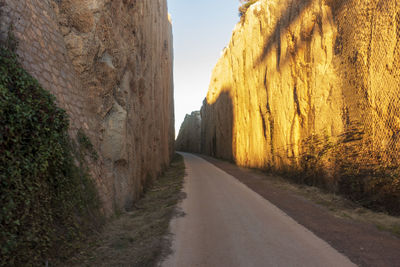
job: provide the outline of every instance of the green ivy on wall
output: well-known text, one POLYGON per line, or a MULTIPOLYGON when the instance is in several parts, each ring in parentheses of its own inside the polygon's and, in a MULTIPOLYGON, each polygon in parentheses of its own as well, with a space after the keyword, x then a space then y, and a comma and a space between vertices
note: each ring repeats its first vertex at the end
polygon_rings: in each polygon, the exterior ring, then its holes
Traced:
POLYGON ((99 220, 92 217, 101 218, 99 210, 99 200, 93 183, 88 174, 88 169, 84 155, 85 151, 89 151, 91 157, 98 158, 88 138, 80 130, 77 143, 68 135, 69 121, 66 112, 55 105, 55 97, 41 87, 38 82, 21 67, 14 52, 3 45, 0 49, 0 244, 0 266, 42 265, 48 258, 65 256, 70 251, 68 246, 83 236, 99 220))

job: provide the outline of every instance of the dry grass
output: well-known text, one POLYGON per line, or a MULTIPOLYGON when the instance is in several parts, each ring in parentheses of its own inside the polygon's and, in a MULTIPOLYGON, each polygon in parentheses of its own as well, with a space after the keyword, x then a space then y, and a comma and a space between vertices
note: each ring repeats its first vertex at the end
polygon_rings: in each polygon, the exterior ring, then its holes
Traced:
POLYGON ((380 230, 389 232, 399 237, 400 237, 400 217, 391 216, 382 212, 376 212, 366 208, 339 195, 326 192, 320 188, 293 183, 279 176, 265 175, 265 178, 278 187, 302 196, 311 201, 319 205, 326 207, 333 216, 344 218, 349 218, 354 220, 373 224, 380 230))
POLYGON ((182 156, 176 154, 170 167, 163 176, 158 179, 149 189, 141 200, 137 202, 133 211, 121 214, 107 226, 98 239, 93 243, 91 248, 82 251, 82 254, 77 256, 65 265, 67 266, 138 266, 142 267, 149 266, 153 266, 170 252, 170 237, 168 231, 169 223, 172 217, 177 214, 176 209, 176 205, 179 200, 183 198, 181 191, 185 169, 182 156))

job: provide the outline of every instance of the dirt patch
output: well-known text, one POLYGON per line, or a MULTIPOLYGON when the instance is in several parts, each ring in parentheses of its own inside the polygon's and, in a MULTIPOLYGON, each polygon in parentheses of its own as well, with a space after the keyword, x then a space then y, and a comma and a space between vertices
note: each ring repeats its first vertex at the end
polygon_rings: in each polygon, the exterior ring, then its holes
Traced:
POLYGON ((89 244, 87 248, 81 250, 81 254, 72 258, 61 266, 136 266, 140 267, 149 266, 155 266, 159 260, 166 256, 170 253, 170 235, 168 231, 169 223, 171 219, 174 215, 178 215, 176 211, 176 205, 183 197, 181 192, 185 170, 183 156, 176 154, 169 169, 147 190, 143 198, 136 203, 133 211, 121 214, 106 226, 103 232, 89 244))
POLYGON ((202 155, 198 155, 233 176, 282 210, 296 221, 310 230, 337 250, 347 256, 355 263, 360 266, 400 266, 400 239, 394 235, 399 231, 400 219, 380 213, 374 213, 340 197, 330 194, 325 194, 318 189, 291 184, 282 178, 265 174, 260 171, 241 168, 231 163, 202 155), (390 233, 382 230, 390 230, 390 233))

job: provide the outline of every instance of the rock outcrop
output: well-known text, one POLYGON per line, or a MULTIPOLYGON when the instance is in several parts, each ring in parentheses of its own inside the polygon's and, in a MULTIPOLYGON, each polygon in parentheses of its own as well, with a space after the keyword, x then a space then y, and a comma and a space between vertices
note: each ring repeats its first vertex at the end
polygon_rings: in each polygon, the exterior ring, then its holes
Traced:
POLYGON ((201 119, 199 111, 195 111, 190 114, 187 114, 180 128, 178 136, 176 140, 176 144, 175 146, 177 151, 182 151, 186 152, 199 153, 201 152, 201 143, 200 139, 201 129, 201 119))
MULTIPOLYGON (((202 109, 202 149, 204 153, 227 159, 233 159, 238 165, 259 168, 270 168, 281 171, 307 169, 311 161, 320 163, 325 174, 315 179, 327 179, 329 184, 337 186, 335 173, 349 162, 354 166, 399 166, 400 126, 399 112, 400 108, 400 7, 397 0, 380 1, 376 0, 359 1, 355 0, 260 0, 249 8, 242 22, 236 26, 229 44, 224 51, 213 72, 207 97, 202 109), (344 157, 348 159, 347 163, 343 162, 344 157)), ((399 182, 392 179, 393 187, 399 182)))
POLYGON ((10 31, 19 42, 17 49, 22 64, 44 87, 55 95, 60 106, 66 110, 71 118, 71 135, 75 135, 78 129, 82 129, 89 137, 99 155, 99 160, 91 162, 90 171, 97 184, 103 204, 104 212, 108 214, 117 209, 129 209, 142 192, 144 186, 157 176, 169 164, 174 148, 174 118, 172 70, 172 35, 171 22, 168 16, 166 0, 154 1, 112 0, 30 0, 24 1, 0 0, 1 12, 1 33, 3 37, 10 31))
POLYGON ((60 3, 58 17, 70 58, 86 89, 93 102, 91 106, 98 119, 98 131, 102 134, 98 145, 104 158, 103 173, 105 181, 111 181, 103 187, 113 191, 114 201, 118 208, 128 208, 136 197, 142 192, 144 185, 156 177, 168 163, 173 149, 173 102, 172 79, 172 42, 171 23, 168 19, 166 1, 97 1, 65 0, 60 3))

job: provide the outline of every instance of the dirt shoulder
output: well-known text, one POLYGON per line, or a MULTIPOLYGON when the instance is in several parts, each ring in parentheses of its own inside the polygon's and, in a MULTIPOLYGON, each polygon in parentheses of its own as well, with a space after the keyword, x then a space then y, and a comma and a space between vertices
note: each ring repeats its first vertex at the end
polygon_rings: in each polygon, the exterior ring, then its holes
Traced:
POLYGON ((355 263, 360 266, 400 266, 400 239, 394 235, 398 229, 400 218, 391 217, 384 214, 376 213, 366 210, 337 196, 322 193, 317 189, 291 184, 282 178, 268 175, 259 171, 242 168, 228 162, 219 160, 203 155, 198 155, 231 175, 282 210, 296 221, 310 230, 319 237, 327 242, 333 247, 347 256, 355 263), (393 232, 382 231, 384 229, 393 232))
POLYGON ((169 223, 172 217, 177 215, 176 205, 183 197, 181 192, 185 171, 185 167, 182 155, 176 154, 170 166, 162 177, 158 178, 154 183, 146 192, 141 200, 138 201, 132 211, 118 215, 108 223, 103 231, 90 242, 86 247, 82 248, 80 254, 73 256, 68 262, 64 262, 61 266, 136 266, 140 267, 149 266, 156 266, 158 261, 170 253, 170 246, 169 223))

